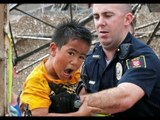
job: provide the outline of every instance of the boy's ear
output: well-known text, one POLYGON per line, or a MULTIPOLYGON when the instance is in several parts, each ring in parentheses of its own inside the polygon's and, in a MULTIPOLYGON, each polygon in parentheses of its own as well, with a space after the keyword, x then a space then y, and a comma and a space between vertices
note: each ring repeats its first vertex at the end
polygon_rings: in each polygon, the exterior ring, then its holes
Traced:
POLYGON ((50 44, 50 54, 51 56, 55 56, 56 52, 56 48, 57 48, 56 44, 53 42, 51 43, 50 44))

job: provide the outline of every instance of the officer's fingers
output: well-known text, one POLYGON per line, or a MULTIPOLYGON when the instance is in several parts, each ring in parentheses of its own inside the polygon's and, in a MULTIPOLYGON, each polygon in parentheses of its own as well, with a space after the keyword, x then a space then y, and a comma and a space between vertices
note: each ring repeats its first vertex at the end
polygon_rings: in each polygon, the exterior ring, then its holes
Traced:
POLYGON ((81 103, 83 103, 85 101, 86 97, 86 95, 81 95, 80 98, 81 103))
POLYGON ((98 113, 102 113, 103 110, 97 107, 92 107, 88 106, 88 109, 90 109, 91 115, 94 115, 98 113))
POLYGON ((85 111, 85 115, 89 115, 87 116, 93 115, 97 113, 101 113, 103 110, 97 107, 93 107, 89 106, 88 105, 86 98, 87 99, 85 96, 84 100, 79 109, 79 112, 80 110, 83 115, 85 111))
POLYGON ((80 107, 78 111, 79 113, 80 111, 80 115, 85 116, 91 116, 91 112, 89 107, 87 106, 87 102, 83 102, 80 107))

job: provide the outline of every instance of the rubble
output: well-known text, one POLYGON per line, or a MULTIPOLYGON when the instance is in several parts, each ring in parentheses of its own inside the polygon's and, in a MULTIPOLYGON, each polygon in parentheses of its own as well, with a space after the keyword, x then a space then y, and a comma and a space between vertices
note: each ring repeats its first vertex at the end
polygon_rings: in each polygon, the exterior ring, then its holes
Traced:
MULTIPOLYGON (((10 20, 13 34, 16 47, 18 56, 20 56, 27 53, 32 51, 48 43, 50 41, 46 40, 24 38, 19 37, 21 36, 51 36, 53 33, 55 29, 50 26, 47 25, 40 21, 36 20, 33 18, 29 16, 25 15, 17 15, 12 14, 10 17, 10 20)), ((141 38, 146 43, 149 37, 153 32, 155 28, 156 22, 155 23, 141 28, 140 26, 144 25, 149 24, 155 21, 159 21, 160 15, 158 12, 152 12, 148 9, 147 5, 143 5, 141 9, 137 12, 136 16, 135 36, 141 38)), ((53 7, 47 8, 51 10, 51 12, 41 11, 43 10, 38 9, 38 12, 33 11, 29 13, 33 15, 39 19, 40 19, 54 26, 58 25, 57 24, 65 19, 70 19, 70 15, 68 11, 63 11, 57 10, 59 8, 64 9, 65 5, 61 6, 55 5, 56 7, 57 12, 53 10, 53 7)), ((14 79, 13 84, 13 91, 18 94, 20 92, 23 82, 32 70, 38 63, 38 62, 25 69, 18 73, 16 79, 14 79)), ((17 67, 17 71, 23 68, 23 67, 35 62, 38 59, 48 54, 48 48, 45 48, 37 52, 30 56, 18 62, 17 67)), ((79 20, 81 20, 86 17, 90 13, 90 9, 85 6, 85 8, 83 5, 83 9, 77 7, 75 7, 79 5, 78 4, 74 5, 73 18, 79 20)), ((160 59, 160 39, 159 28, 149 45, 151 46, 158 56, 160 59)), ((92 20, 85 25, 88 28, 92 31, 94 31, 94 25, 93 20, 92 20)), ((95 34, 94 42, 98 41, 97 40, 97 39, 95 34)), ((15 53, 13 53, 14 59, 15 57, 15 53)))

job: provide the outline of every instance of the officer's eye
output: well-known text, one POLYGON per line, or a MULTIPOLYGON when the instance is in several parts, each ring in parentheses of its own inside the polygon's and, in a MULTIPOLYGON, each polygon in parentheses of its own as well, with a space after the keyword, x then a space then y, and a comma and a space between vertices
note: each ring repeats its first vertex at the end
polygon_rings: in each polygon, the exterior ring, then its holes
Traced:
POLYGON ((113 16, 113 14, 111 13, 106 13, 103 15, 107 18, 109 18, 113 16))
POLYGON ((99 18, 99 16, 97 15, 93 15, 93 18, 96 20, 100 19, 99 18))

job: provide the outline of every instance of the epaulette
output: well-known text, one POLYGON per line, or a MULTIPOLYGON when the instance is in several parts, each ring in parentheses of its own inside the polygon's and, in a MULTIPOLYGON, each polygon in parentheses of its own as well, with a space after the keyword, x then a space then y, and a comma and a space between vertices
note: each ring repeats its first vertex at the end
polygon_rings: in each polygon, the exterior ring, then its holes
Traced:
POLYGON ((129 53, 131 49, 132 44, 130 43, 125 43, 121 45, 120 44, 119 51, 119 59, 123 60, 124 59, 126 58, 129 53))

